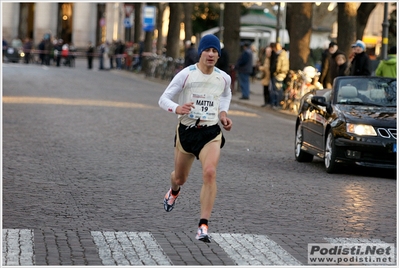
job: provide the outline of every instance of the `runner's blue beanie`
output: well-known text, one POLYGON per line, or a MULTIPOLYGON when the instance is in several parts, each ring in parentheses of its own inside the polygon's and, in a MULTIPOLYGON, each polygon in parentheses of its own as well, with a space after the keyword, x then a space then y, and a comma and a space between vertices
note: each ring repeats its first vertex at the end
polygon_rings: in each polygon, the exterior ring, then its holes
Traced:
POLYGON ((208 34, 210 35, 206 35, 201 38, 198 49, 198 56, 200 56, 204 50, 208 49, 209 48, 215 48, 218 52, 219 57, 221 54, 220 42, 218 38, 214 35, 212 34, 208 34))

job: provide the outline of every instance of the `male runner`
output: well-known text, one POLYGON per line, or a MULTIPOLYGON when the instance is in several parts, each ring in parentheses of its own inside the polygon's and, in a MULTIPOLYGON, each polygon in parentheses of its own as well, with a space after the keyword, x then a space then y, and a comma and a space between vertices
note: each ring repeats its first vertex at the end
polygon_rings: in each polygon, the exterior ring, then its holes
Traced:
POLYGON ((225 130, 230 131, 233 122, 227 116, 231 98, 231 76, 214 66, 221 55, 220 40, 215 35, 205 35, 200 41, 198 49, 199 62, 183 69, 175 76, 162 95, 159 100, 160 107, 169 112, 178 114, 178 123, 175 138, 175 152, 174 156, 175 168, 170 177, 171 181, 171 187, 164 197, 164 207, 167 212, 172 211, 182 186, 187 180, 192 164, 195 158, 199 159, 202 165, 202 175, 203 183, 200 195, 201 212, 196 239, 209 243, 210 239, 208 232, 208 223, 216 196, 217 189, 216 180, 216 170, 220 156, 220 152, 225 141, 219 124, 219 120, 225 130), (178 104, 172 100, 178 95, 178 104))

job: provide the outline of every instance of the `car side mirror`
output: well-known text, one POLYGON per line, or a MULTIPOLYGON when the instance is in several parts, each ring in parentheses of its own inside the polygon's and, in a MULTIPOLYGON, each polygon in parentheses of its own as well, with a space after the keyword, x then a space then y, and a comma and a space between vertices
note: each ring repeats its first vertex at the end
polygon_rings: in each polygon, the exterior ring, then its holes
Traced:
POLYGON ((326 107, 326 109, 327 113, 331 114, 332 112, 332 108, 330 104, 330 103, 327 102, 325 97, 323 96, 315 96, 311 97, 311 102, 312 104, 321 106, 326 107))

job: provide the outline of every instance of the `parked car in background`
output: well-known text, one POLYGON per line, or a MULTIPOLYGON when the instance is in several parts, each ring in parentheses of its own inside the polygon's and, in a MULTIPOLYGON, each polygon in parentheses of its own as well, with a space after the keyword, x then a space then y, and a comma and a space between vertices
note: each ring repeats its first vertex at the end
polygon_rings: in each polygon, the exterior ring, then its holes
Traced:
POLYGON ((314 156, 324 159, 325 168, 328 173, 333 173, 339 170, 341 164, 352 164, 372 167, 396 169, 397 149, 397 103, 396 99, 397 83, 395 78, 347 76, 335 78, 332 89, 326 89, 310 92, 302 97, 295 126, 295 157, 298 162, 311 162, 314 156))
POLYGON ((12 47, 8 47, 5 52, 5 55, 6 61, 10 62, 17 63, 21 60, 20 59, 24 57, 24 52, 21 50, 23 49, 12 47))

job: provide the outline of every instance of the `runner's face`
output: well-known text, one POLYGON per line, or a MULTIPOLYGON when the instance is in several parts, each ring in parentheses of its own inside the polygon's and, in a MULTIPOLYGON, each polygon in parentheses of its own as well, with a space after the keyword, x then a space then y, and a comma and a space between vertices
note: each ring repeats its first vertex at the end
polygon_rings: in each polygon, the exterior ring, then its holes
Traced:
POLYGON ((214 66, 219 58, 218 51, 214 48, 208 48, 203 51, 200 58, 200 63, 201 63, 207 66, 214 66))

